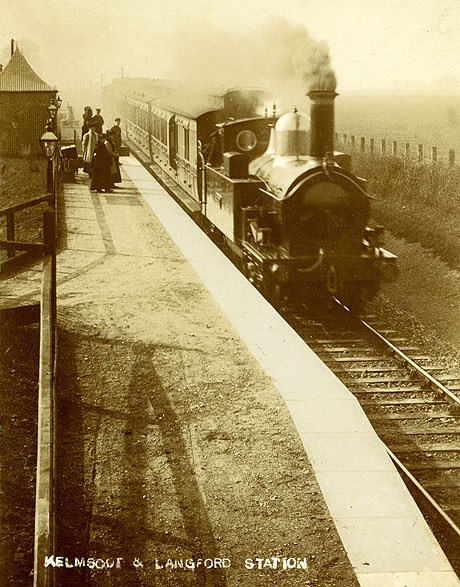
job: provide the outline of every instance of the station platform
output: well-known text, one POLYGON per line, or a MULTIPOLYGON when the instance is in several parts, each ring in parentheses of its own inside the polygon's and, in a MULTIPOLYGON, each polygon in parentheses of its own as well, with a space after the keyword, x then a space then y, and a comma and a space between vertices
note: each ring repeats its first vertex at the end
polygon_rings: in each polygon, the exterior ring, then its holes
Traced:
MULTIPOLYGON (((90 192, 87 176, 78 174, 75 183, 65 184, 60 209, 61 244, 58 259, 58 320, 66 341, 60 371, 67 369, 75 381, 65 405, 75 419, 68 424, 83 444, 78 449, 68 439, 67 458, 77 449, 81 455, 80 494, 87 505, 84 537, 85 553, 96 547, 107 556, 124 560, 108 574, 90 572, 91 585, 222 585, 297 585, 385 587, 454 587, 460 583, 355 398, 133 157, 122 158, 122 185, 109 194, 90 192), (178 561, 193 561, 194 571, 188 574, 178 561), (130 559, 141 562, 139 567, 122 570, 130 559), (131 547, 119 542, 129 536, 131 547)), ((37 269, 31 270, 29 283, 26 275, 8 280, 3 296, 31 300, 37 295, 37 269)), ((62 556, 81 556, 82 550, 62 556)))

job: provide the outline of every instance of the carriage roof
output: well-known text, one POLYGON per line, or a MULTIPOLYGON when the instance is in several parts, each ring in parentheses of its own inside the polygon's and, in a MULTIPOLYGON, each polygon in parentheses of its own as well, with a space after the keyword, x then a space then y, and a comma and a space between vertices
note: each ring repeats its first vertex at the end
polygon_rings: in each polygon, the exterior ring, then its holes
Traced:
POLYGON ((174 113, 193 119, 196 119, 208 113, 222 110, 225 108, 227 99, 234 94, 243 93, 261 93, 268 95, 268 91, 258 88, 216 88, 207 92, 202 92, 188 91, 186 87, 180 88, 174 87, 171 91, 159 96, 153 98, 149 100, 152 110, 156 107, 174 113))

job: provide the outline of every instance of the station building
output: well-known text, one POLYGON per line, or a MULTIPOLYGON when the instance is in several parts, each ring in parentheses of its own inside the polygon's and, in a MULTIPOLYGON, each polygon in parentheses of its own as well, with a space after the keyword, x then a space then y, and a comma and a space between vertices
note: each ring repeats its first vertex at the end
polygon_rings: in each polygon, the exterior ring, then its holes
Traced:
POLYGON ((27 156, 41 156, 39 138, 43 135, 48 117, 47 107, 52 99, 56 99, 57 90, 42 80, 33 70, 17 46, 11 41, 11 57, 9 62, 0 72, 0 156, 20 157, 27 156))

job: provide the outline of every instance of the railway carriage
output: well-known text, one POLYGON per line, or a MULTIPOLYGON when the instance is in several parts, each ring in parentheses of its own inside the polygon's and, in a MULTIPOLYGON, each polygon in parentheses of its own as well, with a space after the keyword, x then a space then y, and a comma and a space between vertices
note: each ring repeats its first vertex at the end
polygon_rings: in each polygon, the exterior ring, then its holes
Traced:
POLYGON ((366 192, 366 182, 351 173, 349 156, 333 152, 335 91, 313 91, 309 93, 312 102, 311 117, 294 110, 279 117, 268 115, 274 100, 267 90, 255 88, 238 88, 222 91, 195 92, 174 84, 152 82, 148 92, 136 90, 124 79, 122 88, 115 83, 106 90, 105 109, 120 117, 127 137, 144 162, 166 178, 164 182, 176 192, 195 218, 217 239, 223 243, 249 279, 274 302, 283 294, 304 298, 312 294, 330 292, 350 307, 359 309, 375 295, 381 282, 394 280, 397 275, 396 257, 382 248, 382 229, 368 227, 371 198, 366 192))

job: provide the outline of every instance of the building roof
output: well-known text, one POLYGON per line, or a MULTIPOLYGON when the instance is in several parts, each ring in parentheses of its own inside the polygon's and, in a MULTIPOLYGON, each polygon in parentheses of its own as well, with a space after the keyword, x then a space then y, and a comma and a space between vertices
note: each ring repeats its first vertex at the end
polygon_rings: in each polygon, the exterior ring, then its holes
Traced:
POLYGON ((41 79, 33 70, 17 47, 9 62, 0 74, 0 92, 38 92, 42 91, 51 92, 56 90, 41 79))

